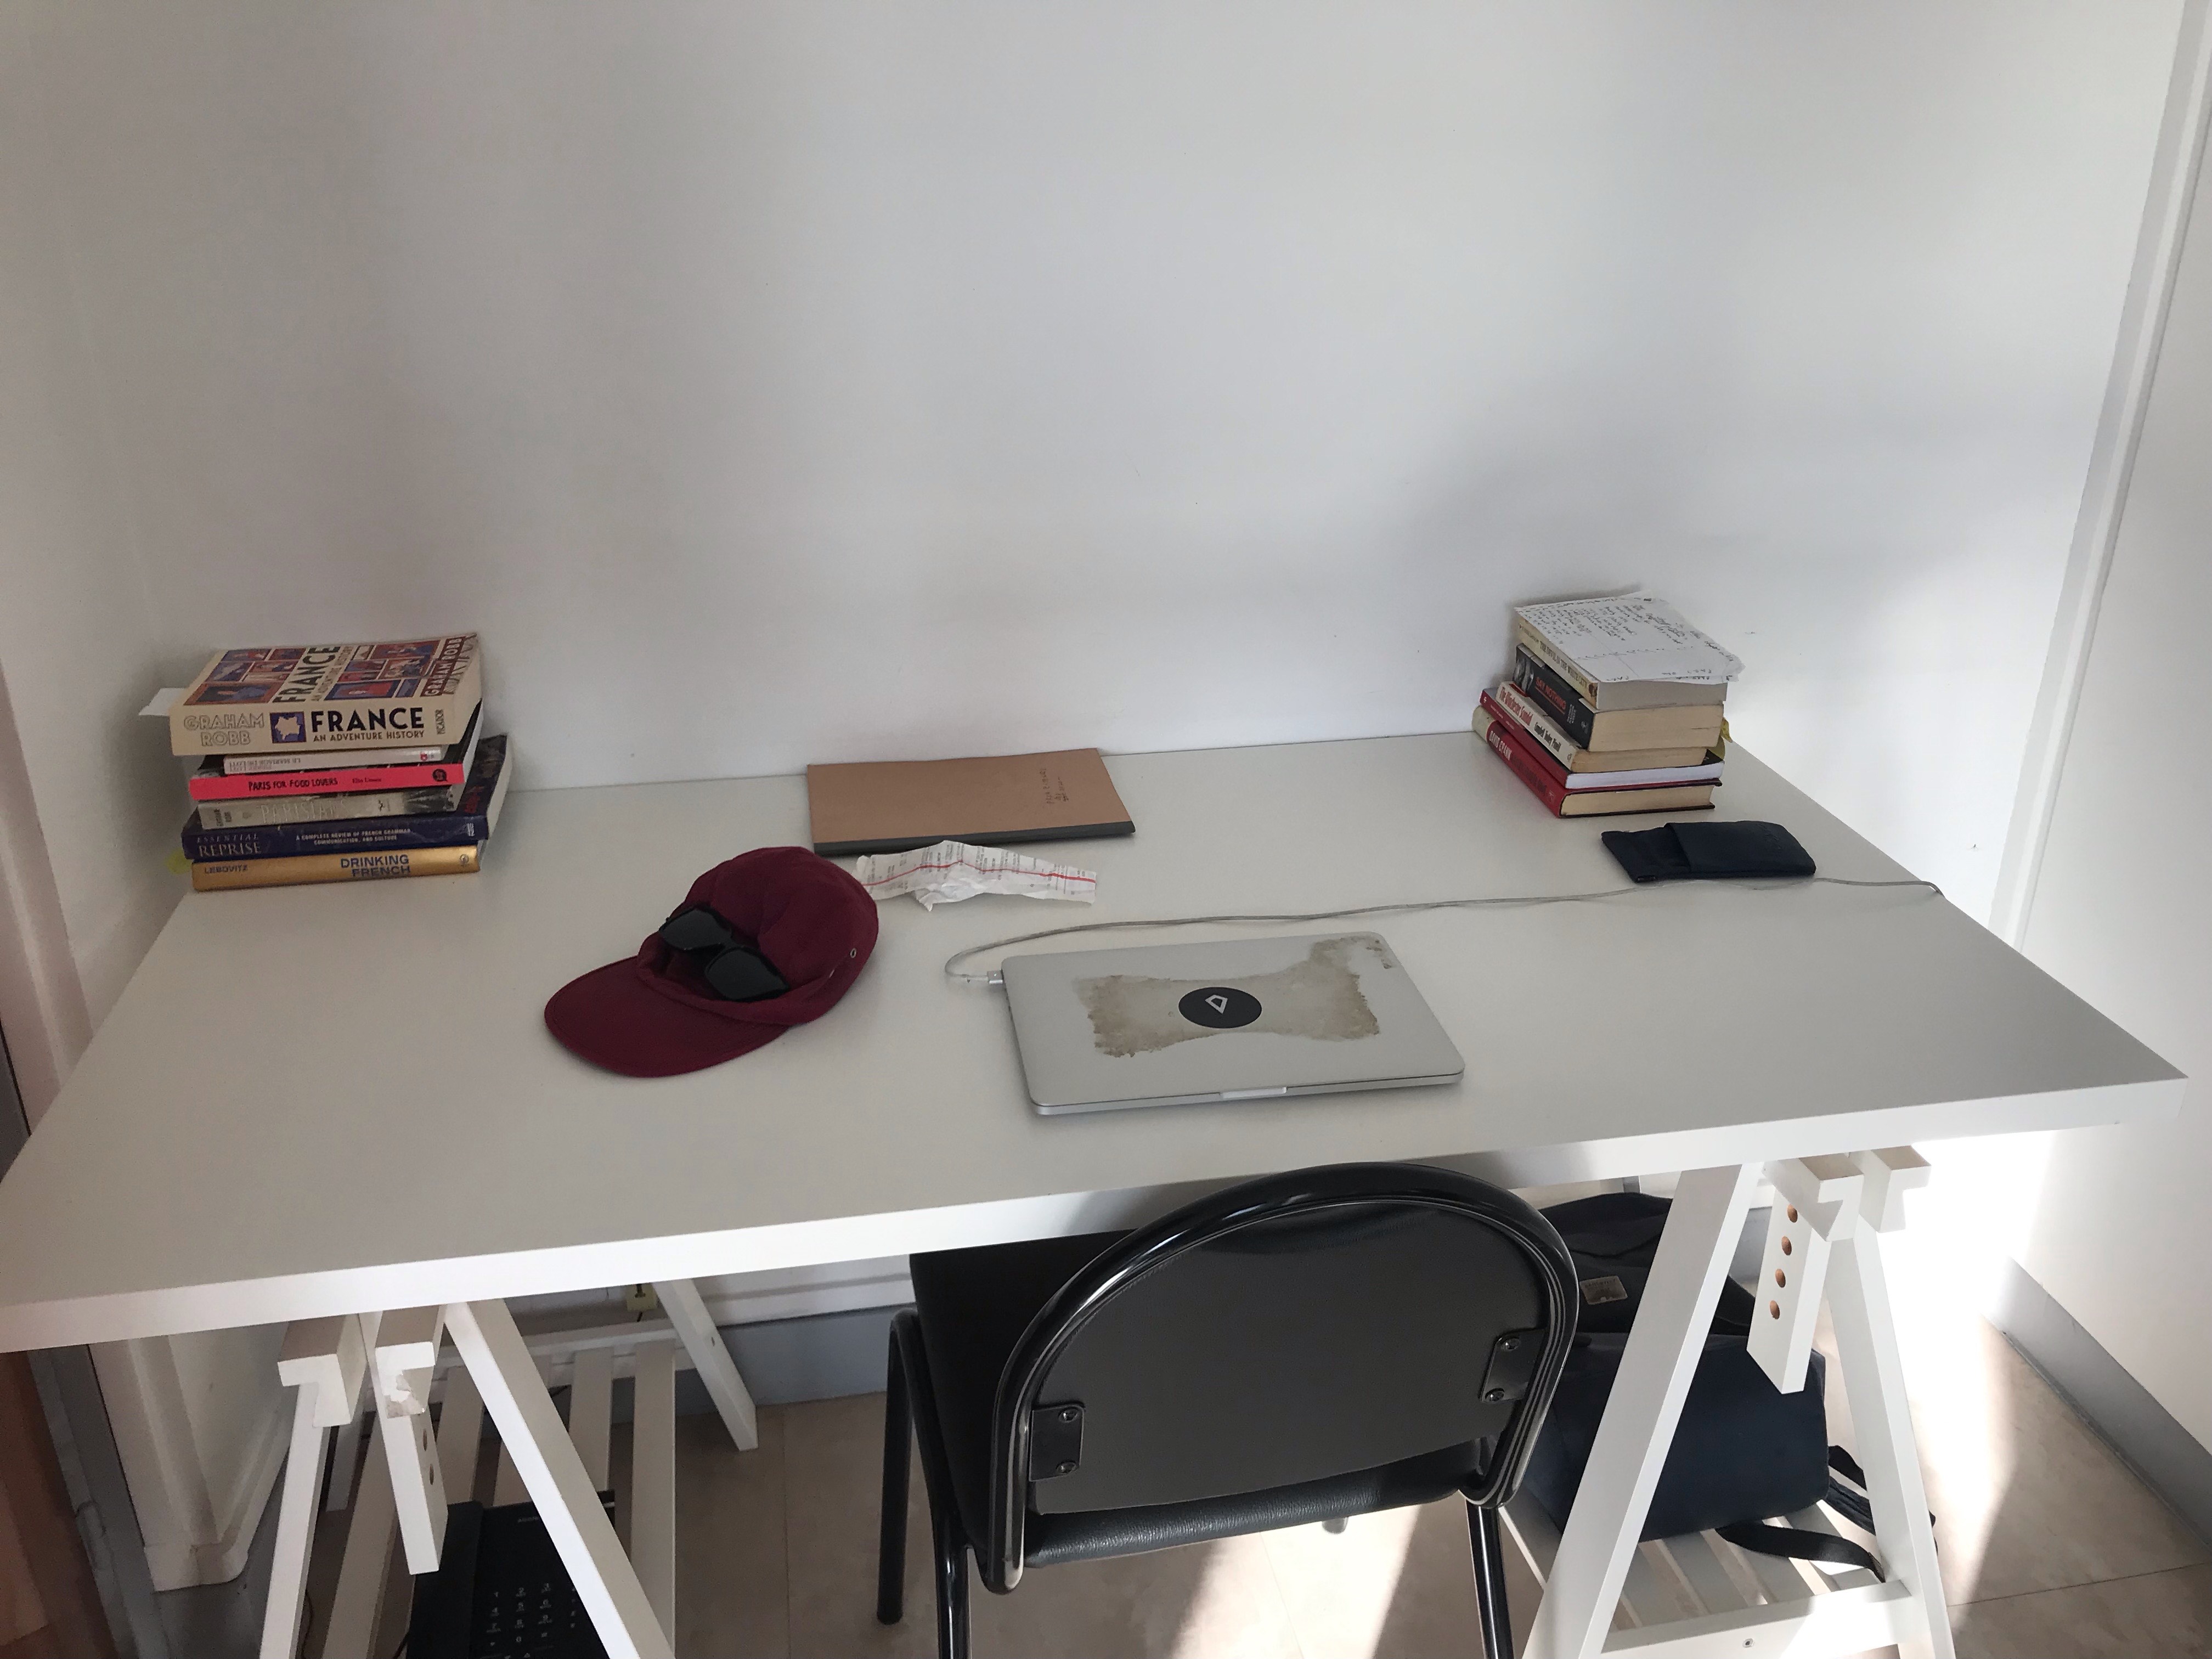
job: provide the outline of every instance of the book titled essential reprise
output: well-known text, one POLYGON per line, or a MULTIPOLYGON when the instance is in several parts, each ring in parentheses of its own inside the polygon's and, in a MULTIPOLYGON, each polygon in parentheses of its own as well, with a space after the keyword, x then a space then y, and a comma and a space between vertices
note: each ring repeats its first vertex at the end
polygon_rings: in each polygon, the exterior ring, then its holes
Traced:
POLYGON ((833 857, 902 851, 950 840, 983 845, 1132 834, 1135 827, 1097 749, 1010 756, 809 766, 807 775, 812 846, 818 854, 833 857))
POLYGON ((477 635, 467 634, 380 642, 237 648, 218 653, 168 710, 173 753, 184 756, 392 748, 397 745, 450 744, 459 739, 481 700, 482 667, 477 635))

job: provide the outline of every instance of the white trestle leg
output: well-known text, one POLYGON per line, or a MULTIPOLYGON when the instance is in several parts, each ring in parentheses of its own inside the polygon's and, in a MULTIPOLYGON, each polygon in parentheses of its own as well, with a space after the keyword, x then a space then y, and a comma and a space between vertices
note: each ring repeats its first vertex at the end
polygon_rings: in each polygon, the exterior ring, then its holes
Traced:
MULTIPOLYGON (((1901 1206, 1870 1185, 1865 1223, 1837 1250, 1829 1301, 1839 1358, 1880 1551, 1892 1583, 1909 1593, 1916 1616, 1897 1638, 1902 1659, 1952 1659, 1954 1647, 1884 1269, 1882 1238, 1902 1226, 1901 1206)), ((1899 1160, 1893 1182, 1925 1181, 1925 1167, 1908 1148, 1867 1156, 1899 1160)))
POLYGON ((378 1620, 388 1579, 396 1532, 396 1515, 386 1459, 373 1455, 367 1459, 360 1474, 329 1619, 320 1649, 321 1659, 379 1659, 378 1620))
POLYGON ((579 1352, 574 1359, 568 1414, 570 1435, 587 1477, 596 1491, 605 1492, 610 1486, 609 1442, 611 1424, 613 1354, 606 1348, 594 1348, 579 1352))
POLYGON ((483 1413, 481 1398, 465 1366, 456 1366, 448 1372, 438 1427, 438 1451, 443 1483, 450 1503, 467 1502, 473 1498, 480 1456, 483 1413))
POLYGON ((645 1591, 665 1629, 673 1632, 675 1592, 674 1387, 676 1351, 665 1344, 641 1352, 635 1362, 629 1523, 631 1554, 645 1591))
MULTIPOLYGON (((1683 1176, 1574 1510, 1562 1535, 1525 1491, 1505 1511, 1506 1526, 1546 1590, 1528 1651, 1530 1656, 1638 1656, 1639 1659, 1736 1659, 1747 1653, 1826 1659, 1896 1645, 1905 1659, 1952 1659, 1954 1652, 1882 1266, 1882 1236, 1903 1226, 1902 1194, 1927 1180, 1927 1164, 1908 1147, 1786 1161, 1766 1166, 1777 1198, 1760 1276, 1751 1350, 1780 1389, 1802 1389, 1823 1292, 1831 1314, 1887 1580, 1855 1567, 1826 1567, 1741 1549, 1711 1533, 1637 1543, 1740 1226, 1752 1170, 1705 1170, 1683 1176)), ((1838 1533, 1826 1509, 1761 1519, 1806 1532, 1838 1533)))
POLYGON ((672 1659, 669 1638, 599 1500, 598 1493, 507 1308, 501 1302, 453 1304, 446 1310, 450 1331, 510 1458, 611 1659, 672 1659))
POLYGON ((444 1328, 443 1310, 432 1305, 389 1312, 383 1316, 372 1360, 377 1425, 390 1474, 399 1531, 410 1571, 416 1574, 434 1572, 439 1565, 447 1523, 447 1492, 429 1414, 429 1387, 444 1328))
POLYGON ((692 1280, 658 1281, 653 1288, 738 1449, 749 1452, 758 1446, 755 1406, 717 1328, 692 1280))
POLYGON ((1529 1659, 1584 1659, 1602 1651, 1641 1530, 1732 1255, 1757 1170, 1739 1164, 1682 1174, 1576 1501, 1563 1532, 1528 1644, 1529 1659))
POLYGON ((330 1430, 353 1423, 367 1362, 359 1320, 343 1316, 297 1322, 287 1328, 278 1362, 279 1382, 295 1389, 293 1423, 279 1504, 277 1532, 259 1649, 260 1659, 292 1659, 299 1646, 307 1573, 330 1430))

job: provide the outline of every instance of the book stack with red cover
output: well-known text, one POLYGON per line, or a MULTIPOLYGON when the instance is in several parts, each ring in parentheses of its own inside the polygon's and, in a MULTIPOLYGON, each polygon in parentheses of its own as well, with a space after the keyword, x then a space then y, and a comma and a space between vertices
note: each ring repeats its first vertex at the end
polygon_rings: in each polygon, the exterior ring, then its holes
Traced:
POLYGON ((181 836, 194 886, 200 890, 474 872, 497 818, 508 781, 507 738, 484 733, 481 653, 474 634, 362 644, 240 648, 219 653, 168 708, 173 752, 188 759, 187 787, 195 806, 181 836))
POLYGON ((1726 692, 1742 664, 1653 594, 1637 593, 1620 598, 1556 602, 1516 608, 1514 665, 1498 686, 1482 695, 1474 727, 1492 750, 1556 817, 1577 817, 1709 809, 1724 769, 1726 692))

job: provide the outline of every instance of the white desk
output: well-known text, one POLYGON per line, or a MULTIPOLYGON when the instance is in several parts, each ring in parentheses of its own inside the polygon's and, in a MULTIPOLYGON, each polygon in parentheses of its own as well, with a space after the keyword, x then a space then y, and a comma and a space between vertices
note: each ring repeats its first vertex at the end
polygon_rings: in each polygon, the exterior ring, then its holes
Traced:
MULTIPOLYGON (((569 976, 634 950, 702 868, 752 846, 806 841, 804 781, 783 778, 526 793, 513 799, 482 874, 449 879, 187 896, 0 1189, 0 1348, 77 1343, 593 1285, 683 1279, 1102 1227, 1157 1212, 1199 1184, 1339 1159, 1446 1159, 1508 1184, 1744 1164, 1960 1135, 2136 1120, 2177 1110, 2182 1081, 2174 1069, 1951 907, 1922 890, 1680 884, 1575 905, 1430 913, 1376 919, 1469 1062, 1455 1087, 1041 1120, 1027 1107, 1000 995, 945 981, 939 964, 959 945, 1061 922, 1236 910, 1290 911, 1453 896, 1571 892, 1624 884, 1598 835, 1659 820, 1556 821, 1468 733, 1115 758, 1139 835, 1062 849, 1102 873, 1095 907, 987 898, 928 914, 904 899, 886 904, 875 960, 832 1014, 738 1061, 677 1079, 628 1081, 575 1061, 543 1030, 541 1005, 569 976)), ((1905 872, 1741 750, 1723 793, 1726 814, 1789 824, 1829 874, 1881 879, 1905 872)), ((1726 1218, 1682 1243, 1702 1273, 1726 1218)))

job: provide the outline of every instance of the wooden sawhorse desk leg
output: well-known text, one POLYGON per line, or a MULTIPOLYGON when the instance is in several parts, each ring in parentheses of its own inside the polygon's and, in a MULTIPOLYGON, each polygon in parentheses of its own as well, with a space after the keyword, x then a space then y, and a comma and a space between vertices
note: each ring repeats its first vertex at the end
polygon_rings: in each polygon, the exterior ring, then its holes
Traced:
MULTIPOLYGON (((1896 1643, 1905 1659, 1951 1659, 1953 1647, 1881 1265, 1879 1233, 1898 1224, 1887 1193, 1833 1172, 1789 1171, 1842 1192, 1848 1212, 1835 1218, 1830 1306, 1888 1583, 1614 1637, 1610 1626, 1760 1170, 1758 1166, 1724 1166, 1682 1175, 1597 1437, 1554 1559, 1527 1651, 1530 1659, 1595 1659, 1595 1656, 1660 1649, 1670 1656, 1775 1651, 1848 1652, 1896 1643)), ((1810 1160, 1846 1170, 1851 1160, 1810 1160)))

